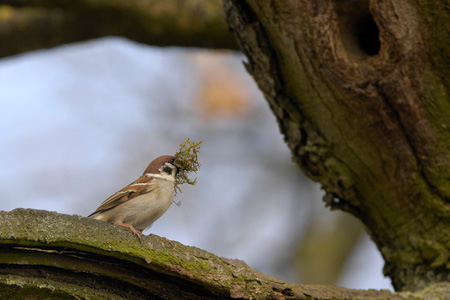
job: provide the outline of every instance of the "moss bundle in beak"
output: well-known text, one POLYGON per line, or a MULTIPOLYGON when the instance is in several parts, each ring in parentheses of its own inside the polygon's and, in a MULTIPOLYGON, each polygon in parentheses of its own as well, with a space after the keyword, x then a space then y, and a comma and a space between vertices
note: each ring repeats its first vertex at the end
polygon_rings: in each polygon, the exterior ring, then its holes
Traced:
POLYGON ((193 142, 188 138, 184 143, 180 144, 180 148, 175 155, 175 159, 174 164, 178 168, 178 172, 175 178, 175 190, 181 192, 180 185, 186 183, 192 185, 196 185, 197 177, 192 180, 187 175, 192 172, 196 173, 199 170, 200 164, 198 161, 198 156, 200 145, 203 141, 193 142))

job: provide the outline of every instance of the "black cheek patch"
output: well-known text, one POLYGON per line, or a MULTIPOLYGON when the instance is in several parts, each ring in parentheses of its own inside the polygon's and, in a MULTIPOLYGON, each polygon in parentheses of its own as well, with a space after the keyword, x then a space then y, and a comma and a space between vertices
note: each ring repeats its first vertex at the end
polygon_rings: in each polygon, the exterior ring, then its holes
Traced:
POLYGON ((163 169, 164 172, 170 175, 172 174, 172 168, 167 166, 166 165, 163 169))

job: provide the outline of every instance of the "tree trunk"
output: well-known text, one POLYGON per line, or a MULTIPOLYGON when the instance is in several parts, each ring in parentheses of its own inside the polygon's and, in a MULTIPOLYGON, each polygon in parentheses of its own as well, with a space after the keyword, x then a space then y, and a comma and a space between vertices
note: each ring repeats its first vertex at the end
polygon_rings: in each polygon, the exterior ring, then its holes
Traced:
POLYGON ((449 96, 450 70, 450 9, 448 1, 363 0, 303 1, 274 0, 270 1, 238 0, 224 0, 228 21, 248 59, 247 68, 263 92, 278 120, 282 132, 295 160, 310 178, 321 183, 326 193, 324 200, 331 208, 347 211, 362 220, 385 260, 384 274, 390 276, 396 290, 416 290, 433 282, 450 281, 450 100, 449 96))

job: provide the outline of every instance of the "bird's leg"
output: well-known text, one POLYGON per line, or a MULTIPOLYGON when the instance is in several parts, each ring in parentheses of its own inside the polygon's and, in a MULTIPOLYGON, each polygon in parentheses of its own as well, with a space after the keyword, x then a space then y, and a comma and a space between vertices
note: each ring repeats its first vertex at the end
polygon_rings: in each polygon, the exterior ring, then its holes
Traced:
POLYGON ((141 231, 135 229, 132 225, 123 223, 121 223, 123 222, 119 223, 116 225, 124 227, 128 229, 134 233, 132 234, 135 234, 140 240, 141 238, 141 231))

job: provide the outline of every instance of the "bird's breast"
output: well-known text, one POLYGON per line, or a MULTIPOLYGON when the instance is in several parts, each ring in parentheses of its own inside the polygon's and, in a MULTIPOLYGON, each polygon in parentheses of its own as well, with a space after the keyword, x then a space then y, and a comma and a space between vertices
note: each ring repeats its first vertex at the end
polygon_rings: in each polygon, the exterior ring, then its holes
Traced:
POLYGON ((114 209, 121 209, 118 213, 118 217, 115 223, 117 224, 121 222, 131 225, 138 230, 143 230, 147 228, 167 211, 174 199, 174 183, 164 180, 159 180, 157 179, 153 181, 155 185, 149 189, 150 191, 127 201, 114 209))

